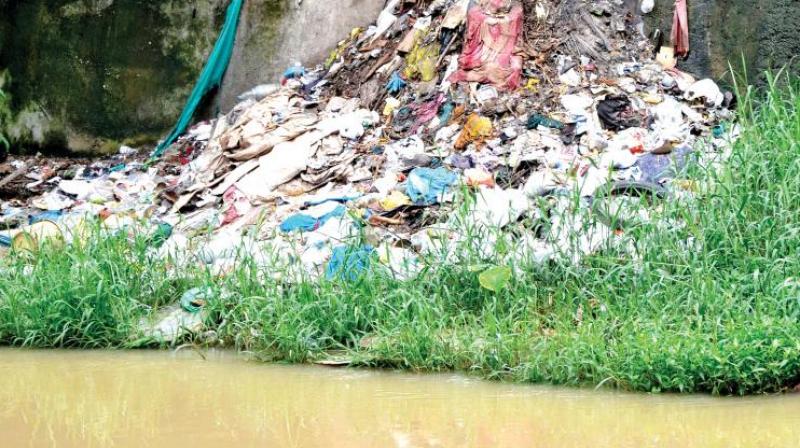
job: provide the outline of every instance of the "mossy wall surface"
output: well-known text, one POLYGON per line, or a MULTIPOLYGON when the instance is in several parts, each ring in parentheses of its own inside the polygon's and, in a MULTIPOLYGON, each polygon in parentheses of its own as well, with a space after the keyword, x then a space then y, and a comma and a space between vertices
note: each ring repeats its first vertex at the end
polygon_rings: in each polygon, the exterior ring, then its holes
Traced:
POLYGON ((54 150, 67 148, 77 151, 101 151, 127 138, 156 136, 168 129, 179 112, 195 78, 213 44, 224 13, 224 2, 220 0, 187 1, 183 0, 77 0, 8 0, 0 2, 0 33, 3 37, 0 53, 0 67, 7 69, 11 79, 6 85, 15 115, 7 130, 17 144, 37 149, 54 150))

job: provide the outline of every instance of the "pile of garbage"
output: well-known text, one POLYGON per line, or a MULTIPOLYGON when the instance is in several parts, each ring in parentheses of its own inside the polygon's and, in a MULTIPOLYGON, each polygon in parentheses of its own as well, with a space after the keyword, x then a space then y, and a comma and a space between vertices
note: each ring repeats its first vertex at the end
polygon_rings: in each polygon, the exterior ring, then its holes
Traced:
MULTIPOLYGON (((279 83, 254 87, 228 114, 195 126, 155 162, 126 147, 116 159, 81 165, 45 178, 39 168, 17 167, 31 189, 47 189, 34 197, 5 200, 2 204, 0 243, 12 244, 18 234, 36 235, 30 226, 45 220, 56 224, 65 239, 74 238, 86 218, 100 218, 107 229, 162 233, 154 254, 205 266, 222 275, 233 270, 243 255, 265 265, 294 266, 302 276, 351 279, 368 268, 381 268, 400 278, 413 278, 423 266, 460 260, 454 248, 468 246, 490 257, 502 228, 515 240, 510 256, 543 262, 561 254, 568 241, 579 240, 575 261, 624 232, 624 225, 594 213, 590 225, 571 223, 560 214, 577 201, 589 211, 599 197, 686 194, 683 168, 693 160, 711 157, 728 149, 733 130, 721 125, 731 118, 731 98, 710 79, 698 80, 674 67, 676 61, 656 59, 655 48, 640 32, 638 20, 620 1, 542 0, 389 0, 373 26, 353 30, 322 65, 312 69, 297 65, 289 68, 279 83), (534 218, 548 226, 525 225, 534 218)), ((268 274, 293 278, 287 270, 268 274)))

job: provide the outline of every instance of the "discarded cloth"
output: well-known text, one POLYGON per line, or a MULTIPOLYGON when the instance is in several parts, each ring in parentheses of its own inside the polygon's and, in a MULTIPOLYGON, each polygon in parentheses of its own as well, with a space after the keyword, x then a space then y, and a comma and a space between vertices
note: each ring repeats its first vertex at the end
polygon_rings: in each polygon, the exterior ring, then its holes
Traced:
POLYGON ((420 127, 425 125, 436 117, 439 109, 445 101, 445 96, 442 94, 438 94, 436 98, 428 102, 420 104, 416 109, 415 114, 415 122, 411 129, 412 133, 420 127))
POLYGON ((523 23, 523 8, 518 2, 511 0, 482 0, 469 10, 467 20, 467 28, 463 50, 459 60, 459 70, 450 77, 450 82, 485 82, 505 90, 516 90, 521 84, 522 58, 514 54, 523 23))
POLYGON ((686 0, 675 0, 675 8, 673 18, 673 26, 671 34, 671 39, 674 50, 674 54, 678 56, 684 56, 688 54, 689 50, 689 34, 688 17, 686 0))
POLYGON ((329 280, 339 279, 347 281, 354 281, 370 267, 374 250, 372 246, 365 245, 360 247, 339 246, 334 249, 330 260, 326 269, 326 278, 329 280))
POLYGON ((407 182, 406 194, 415 204, 422 205, 430 205, 439 202, 447 191, 450 186, 456 182, 457 178, 456 174, 442 167, 436 169, 424 168, 416 168, 412 170, 408 177, 407 182))

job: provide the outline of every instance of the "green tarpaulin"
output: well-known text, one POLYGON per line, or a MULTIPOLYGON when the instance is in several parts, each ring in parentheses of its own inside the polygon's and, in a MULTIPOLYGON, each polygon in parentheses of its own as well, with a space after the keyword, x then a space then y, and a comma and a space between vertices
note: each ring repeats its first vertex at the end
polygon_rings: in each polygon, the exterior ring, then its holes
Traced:
POLYGON ((170 133, 158 146, 152 154, 152 158, 158 158, 187 128, 199 104, 209 91, 220 85, 223 76, 228 66, 234 46, 240 12, 244 0, 232 0, 226 13, 225 21, 217 41, 185 106, 177 123, 170 133))

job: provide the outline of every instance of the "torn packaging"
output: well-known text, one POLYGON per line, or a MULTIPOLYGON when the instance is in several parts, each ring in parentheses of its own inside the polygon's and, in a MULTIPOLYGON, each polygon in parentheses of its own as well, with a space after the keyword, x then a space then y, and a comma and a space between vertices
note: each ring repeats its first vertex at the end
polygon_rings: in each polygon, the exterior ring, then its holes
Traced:
POLYGON ((306 169, 309 159, 314 156, 319 141, 326 136, 322 131, 315 130, 307 133, 290 142, 280 143, 270 153, 263 156, 259 159, 259 167, 236 183, 237 187, 254 202, 264 201, 272 199, 275 188, 291 180, 306 169))
POLYGON ((318 119, 316 116, 307 114, 297 113, 290 116, 280 125, 270 132, 264 134, 246 135, 244 131, 247 131, 252 121, 243 129, 242 138, 242 143, 249 145, 242 149, 227 153, 226 156, 234 160, 242 161, 251 159, 262 155, 274 148, 278 144, 289 141, 308 131, 317 123, 318 119), (253 141, 252 145, 248 144, 253 141))
POLYGON ((252 206, 246 196, 242 194, 239 190, 232 186, 227 190, 223 196, 223 202, 225 208, 221 225, 226 225, 231 223, 252 210, 252 206))
POLYGON ((374 42, 379 39, 382 35, 387 32, 397 20, 397 18, 394 14, 394 12, 401 0, 389 0, 385 8, 381 12, 377 20, 371 42, 374 42))
POLYGON ((344 180, 355 173, 355 169, 352 162, 356 159, 357 155, 353 151, 334 157, 321 160, 312 160, 305 172, 301 173, 301 179, 310 185, 315 186, 320 186, 333 181, 344 180))
POLYGON ((364 110, 358 110, 354 112, 329 118, 317 123, 314 129, 301 135, 292 141, 281 143, 274 147, 271 152, 259 158, 259 167, 245 176, 236 183, 237 187, 253 202, 261 202, 270 200, 274 198, 274 190, 279 186, 293 179, 307 168, 312 157, 316 154, 320 142, 325 138, 337 132, 349 138, 359 137, 364 131, 362 123, 375 123, 378 119, 377 113, 364 110))
POLYGON ((237 182, 243 177, 258 167, 259 163, 258 159, 252 159, 240 165, 226 175, 223 181, 212 190, 210 194, 217 196, 221 195, 237 182))
POLYGON ((442 22, 442 28, 452 30, 457 29, 466 19, 470 0, 457 0, 453 6, 448 10, 442 22))

